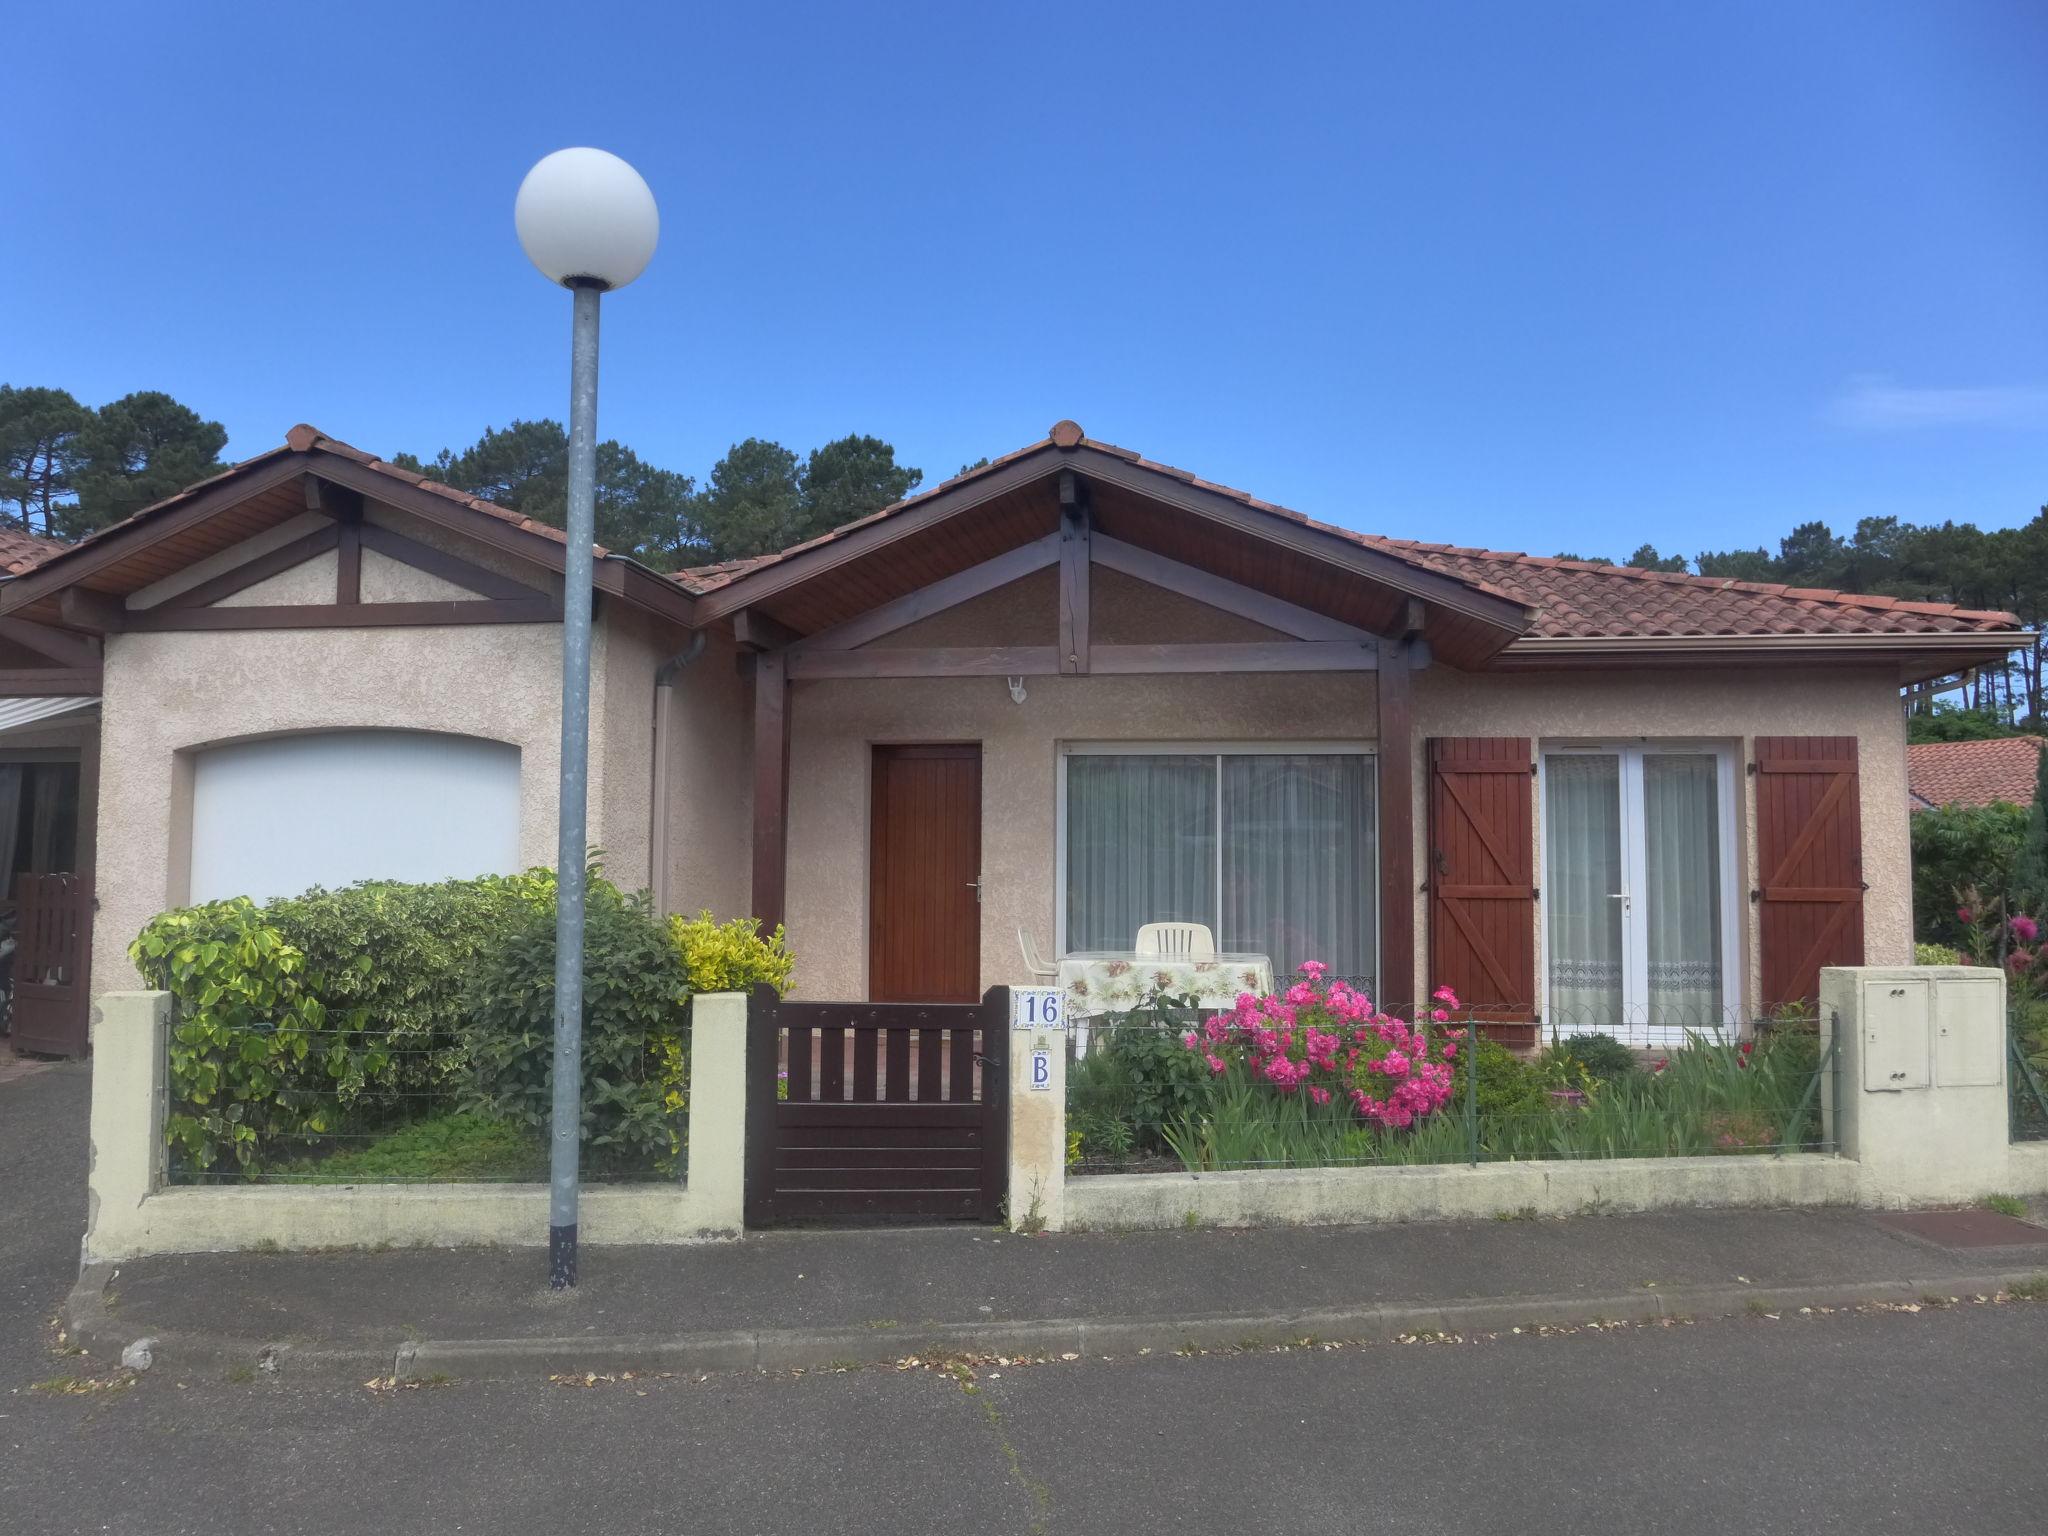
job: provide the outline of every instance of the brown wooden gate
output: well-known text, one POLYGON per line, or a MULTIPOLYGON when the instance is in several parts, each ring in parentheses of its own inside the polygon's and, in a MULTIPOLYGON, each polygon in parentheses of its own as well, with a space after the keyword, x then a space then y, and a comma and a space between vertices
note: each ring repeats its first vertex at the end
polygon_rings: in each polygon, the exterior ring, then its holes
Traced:
POLYGON ((749 1227, 805 1223, 900 1223, 942 1220, 998 1221, 1006 1187, 1008 1112, 1008 988, 990 989, 980 1003, 962 1005, 788 1002, 763 986, 750 998, 747 1080, 745 1219, 749 1227))
POLYGON ((16 950, 12 962, 11 1036, 16 1050, 50 1055, 83 1056, 88 1044, 89 971, 93 905, 92 881, 74 873, 22 874, 15 881, 16 950))

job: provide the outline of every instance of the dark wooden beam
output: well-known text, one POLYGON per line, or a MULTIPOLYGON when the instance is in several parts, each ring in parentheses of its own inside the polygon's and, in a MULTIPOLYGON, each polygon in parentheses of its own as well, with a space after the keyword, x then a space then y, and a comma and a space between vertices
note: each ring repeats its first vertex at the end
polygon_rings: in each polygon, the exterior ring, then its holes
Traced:
POLYGON ((298 538, 173 595, 151 609, 132 611, 138 613, 203 608, 337 547, 339 526, 330 522, 298 538))
POLYGON ((13 642, 45 658, 58 668, 96 670, 101 666, 101 648, 98 640, 17 617, 0 617, 0 637, 13 642))
POLYGON ((0 670, 0 696, 73 696, 96 695, 102 693, 102 671, 97 667, 87 668, 31 668, 0 670))
POLYGON ((60 617, 65 627, 100 634, 118 632, 125 628, 127 615, 120 599, 109 594, 81 587, 66 587, 58 595, 60 617))
POLYGON ((1053 646, 1021 647, 877 647, 849 651, 800 649, 786 653, 788 676, 792 679, 978 676, 1047 676, 1059 673, 1059 654, 1053 646))
POLYGON ((1092 541, 1093 560, 1098 564, 1296 638, 1313 641, 1347 641, 1369 645, 1375 638, 1370 632, 1154 552, 1096 533, 1092 541))
POLYGON ((1404 605, 1404 617, 1399 636, 1403 640, 1412 642, 1423 634, 1426 614, 1426 606, 1420 598, 1410 597, 1404 605))
POLYGON ((740 646, 757 651, 785 649, 801 641, 802 637, 798 632, 757 610, 743 609, 732 615, 734 638, 740 646))
POLYGON ((1063 535, 1056 532, 998 555, 803 639, 799 644, 805 651, 842 650, 855 648, 1059 562, 1063 535))
POLYGON ((345 522, 360 522, 363 516, 364 498, 359 490, 324 480, 316 474, 308 473, 305 477, 305 501, 308 510, 345 522))
POLYGON ((279 451, 276 456, 228 473, 179 502, 106 531, 91 542, 66 551, 40 567, 0 586, 0 612, 13 612, 53 592, 69 589, 86 577, 201 523, 228 507, 235 505, 304 473, 304 459, 296 453, 279 451))
POLYGON ((361 602, 361 577, 364 524, 359 518, 337 523, 336 605, 355 606, 361 602))
POLYGON ((1090 670, 1090 613, 1091 519, 1084 488, 1070 471, 1062 470, 1058 479, 1061 508, 1059 605, 1059 647, 1061 672, 1071 675, 1086 675, 1090 670))
MULTIPOLYGON (((1348 642, 1289 642, 1097 645, 1091 649, 1092 675, 1143 675, 1373 671, 1382 664, 1376 647, 1348 642)), ((971 647, 876 647, 847 651, 815 651, 801 647, 786 653, 791 679, 977 676, 1059 676, 1065 660, 1055 646, 971 647)))
POLYGON ((1076 472, 1097 483, 1110 484, 1192 514, 1208 522, 1233 528, 1259 539, 1368 578, 1380 584, 1499 629, 1505 637, 1525 633, 1535 620, 1532 609, 1368 546, 1277 513, 1262 511, 1240 499, 1083 445, 1064 454, 1076 472))
POLYGON ((562 605, 551 597, 536 596, 518 600, 485 599, 357 604, 260 605, 182 609, 159 608, 126 612, 122 627, 131 632, 206 632, 289 629, 413 627, 560 622, 562 605))
POLYGON ((489 569, 463 557, 432 546, 377 524, 365 523, 358 529, 361 546, 486 598, 504 601, 523 601, 549 598, 545 592, 489 569))
POLYGON ((790 681, 782 654, 770 651, 758 655, 754 677, 752 909, 765 936, 784 922, 786 906, 789 723, 790 681))
POLYGON ((1110 645, 1095 646, 1092 669, 1099 675, 1214 673, 1353 672, 1372 671, 1380 665, 1379 653, 1372 645, 1349 642, 1282 642, 1110 645))
POLYGON ((1418 894, 1415 863, 1415 818, 1413 676, 1405 642, 1385 638, 1379 642, 1381 664, 1376 679, 1379 853, 1379 948, 1378 1003, 1383 1010, 1405 1016, 1422 999, 1415 974, 1415 916, 1418 894))
MULTIPOLYGON (((559 536, 541 532, 438 491, 431 491, 395 475, 315 447, 310 455, 321 478, 360 490, 371 500, 409 513, 560 574, 566 549, 559 536)), ((704 620, 695 597, 675 581, 625 558, 609 556, 597 561, 592 581, 595 589, 687 627, 700 627, 704 620)))
POLYGON ((903 510, 750 573, 697 600, 703 622, 723 616, 906 537, 1046 477, 1061 454, 1048 443, 1001 466, 976 473, 951 486, 933 490, 903 510))

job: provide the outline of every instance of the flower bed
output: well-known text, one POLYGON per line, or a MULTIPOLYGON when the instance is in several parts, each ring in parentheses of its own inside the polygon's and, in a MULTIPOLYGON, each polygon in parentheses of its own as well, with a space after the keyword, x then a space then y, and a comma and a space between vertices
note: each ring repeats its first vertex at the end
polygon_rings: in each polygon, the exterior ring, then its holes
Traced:
POLYGON ((1312 965, 1282 993, 1241 996, 1232 1010, 1204 1016, 1171 997, 1098 1023, 1094 1047, 1069 1067, 1070 1172, 1187 1171, 1550 1158, 1667 1156, 1780 1151, 1820 1145, 1818 1035, 1809 1019, 1776 1020, 1740 1044, 1702 1036, 1660 1057, 1642 1059, 1608 1035, 1570 1036, 1527 1061, 1455 1019, 1456 996, 1440 989, 1428 1014, 1406 1021, 1379 1010, 1362 990, 1312 965))

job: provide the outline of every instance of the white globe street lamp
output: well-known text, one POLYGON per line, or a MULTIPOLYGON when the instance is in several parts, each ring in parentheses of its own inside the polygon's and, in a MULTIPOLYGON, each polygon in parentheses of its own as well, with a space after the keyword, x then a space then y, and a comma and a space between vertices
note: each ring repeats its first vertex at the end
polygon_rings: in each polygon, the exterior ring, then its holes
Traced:
POLYGON ((583 955, 586 890, 589 674, 593 573, 595 463, 600 294, 629 284, 644 270, 658 242, 659 222, 653 195, 635 169, 614 155, 592 148, 570 148, 546 156, 531 169, 520 185, 513 210, 518 237, 528 257, 548 279, 572 290, 573 306, 563 636, 563 673, 558 827, 553 1090, 550 1157, 549 1274, 551 1288, 576 1284, 580 1158, 583 955))

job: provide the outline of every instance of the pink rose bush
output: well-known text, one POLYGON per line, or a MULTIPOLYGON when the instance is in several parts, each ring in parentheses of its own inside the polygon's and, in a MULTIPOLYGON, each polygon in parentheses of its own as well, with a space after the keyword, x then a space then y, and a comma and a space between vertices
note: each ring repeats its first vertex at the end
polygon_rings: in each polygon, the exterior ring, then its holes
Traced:
MULTIPOLYGON (((1407 1129, 1440 1108, 1451 1097, 1456 1039, 1432 1038, 1424 1025, 1402 1021, 1378 1009, 1371 999, 1342 979, 1326 980, 1328 967, 1316 961, 1303 965, 1301 978, 1283 991, 1266 995, 1240 994, 1232 1011, 1215 1015, 1182 1038, 1186 1048, 1199 1054, 1212 1075, 1236 1072, 1285 1096, 1301 1095, 1320 1108, 1342 1097, 1364 1123, 1389 1129, 1407 1129)), ((1458 1000, 1446 987, 1434 995, 1433 1020, 1444 1021, 1458 1000)))

